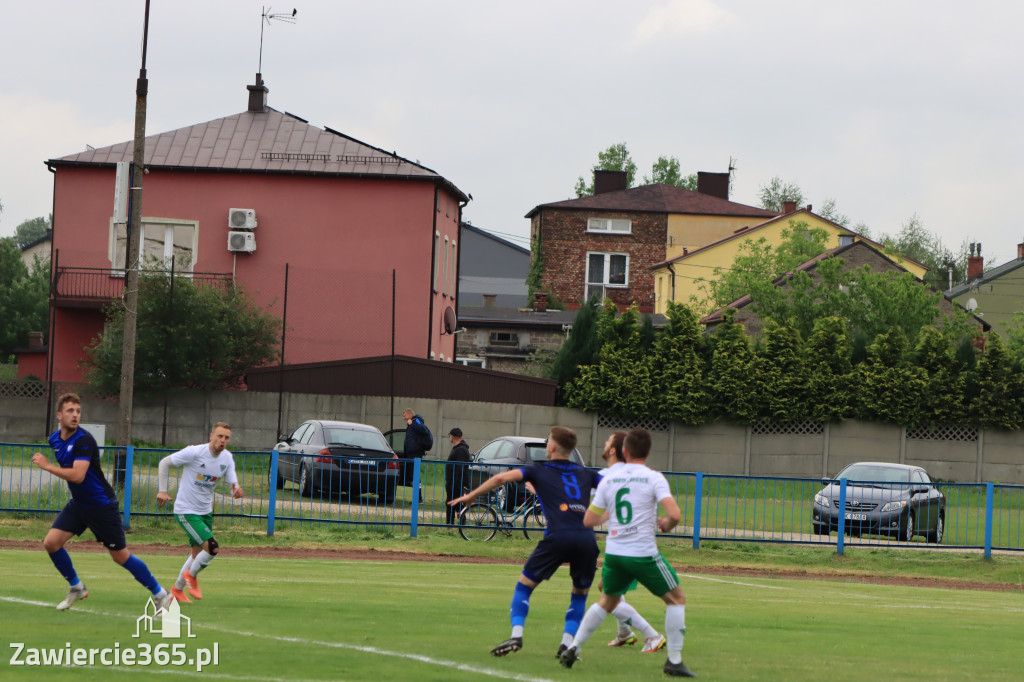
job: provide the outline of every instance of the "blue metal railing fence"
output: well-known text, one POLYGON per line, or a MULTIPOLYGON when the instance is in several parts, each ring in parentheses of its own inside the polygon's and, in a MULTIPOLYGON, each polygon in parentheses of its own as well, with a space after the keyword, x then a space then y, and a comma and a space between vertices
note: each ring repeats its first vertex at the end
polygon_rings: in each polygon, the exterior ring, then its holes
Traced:
MULTIPOLYGON (((680 525, 666 536, 690 540, 696 550, 705 542, 797 543, 835 547, 841 555, 847 547, 934 547, 982 550, 988 558, 993 550, 1024 551, 1024 486, 940 482, 919 486, 798 478, 717 475, 700 472, 665 472, 683 516, 680 525)), ((271 536, 287 526, 356 526, 389 533, 406 529, 413 538, 424 528, 453 528, 446 506, 447 487, 468 489, 500 469, 481 464, 422 459, 397 461, 411 468, 411 485, 403 487, 395 459, 361 460, 357 472, 339 476, 336 470, 347 465, 338 458, 325 458, 302 478, 302 466, 276 451, 234 452, 237 474, 246 496, 234 500, 227 485, 218 488, 213 512, 223 523, 242 524, 271 536)), ((0 443, 0 514, 55 515, 70 498, 66 484, 32 464, 32 454, 38 450, 53 458, 46 446, 0 443)), ((104 472, 116 488, 122 505, 124 525, 170 519, 171 511, 157 503, 159 460, 173 451, 164 449, 103 447, 100 454, 104 472)), ((510 512, 526 496, 525 490, 510 485, 492 500, 510 512)), ((174 497, 181 469, 172 466, 169 491, 174 497)))

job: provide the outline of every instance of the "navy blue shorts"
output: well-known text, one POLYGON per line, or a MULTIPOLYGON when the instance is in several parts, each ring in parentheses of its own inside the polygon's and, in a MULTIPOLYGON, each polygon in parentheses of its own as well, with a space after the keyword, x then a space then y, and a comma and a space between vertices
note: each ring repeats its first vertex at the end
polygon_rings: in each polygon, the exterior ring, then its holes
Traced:
POLYGON ((116 502, 102 507, 92 508, 86 507, 71 499, 52 524, 53 528, 71 533, 75 535, 81 535, 87 528, 91 531, 98 542, 102 543, 109 551, 123 550, 126 546, 126 539, 122 523, 122 518, 116 502))
POLYGON ((596 571, 599 550, 594 533, 569 532, 556 534, 546 534, 526 561, 522 572, 524 576, 534 582, 539 583, 550 578, 562 564, 569 563, 573 587, 579 589, 589 589, 593 583, 596 571))

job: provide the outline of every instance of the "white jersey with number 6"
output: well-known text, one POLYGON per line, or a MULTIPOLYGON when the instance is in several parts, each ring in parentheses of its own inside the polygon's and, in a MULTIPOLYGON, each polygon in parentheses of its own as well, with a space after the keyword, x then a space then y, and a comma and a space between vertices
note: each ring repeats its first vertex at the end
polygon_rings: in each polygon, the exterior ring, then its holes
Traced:
POLYGON ((660 472, 650 469, 646 465, 634 462, 612 467, 606 471, 598 486, 591 508, 596 513, 610 512, 605 553, 619 556, 640 557, 652 556, 658 553, 656 541, 658 509, 659 500, 672 496, 667 480, 660 472))
POLYGON ((200 444, 187 447, 167 457, 173 466, 183 466, 173 510, 177 514, 189 514, 204 515, 212 512, 215 488, 221 479, 225 480, 229 488, 232 483, 238 484, 232 453, 226 449, 216 456, 212 454, 208 444, 200 444))

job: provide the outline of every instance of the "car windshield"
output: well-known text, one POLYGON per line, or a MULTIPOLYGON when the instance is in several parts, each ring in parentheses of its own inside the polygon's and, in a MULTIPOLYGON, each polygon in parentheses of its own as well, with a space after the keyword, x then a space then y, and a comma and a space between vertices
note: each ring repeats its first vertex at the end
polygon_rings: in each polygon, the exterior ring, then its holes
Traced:
POLYGON ((866 464, 854 464, 845 468, 835 479, 845 478, 852 481, 863 482, 894 483, 909 484, 909 470, 906 469, 866 464))
POLYGON ((328 446, 375 450, 383 452, 390 452, 387 442, 380 433, 373 431, 360 430, 338 427, 325 427, 325 439, 328 446))

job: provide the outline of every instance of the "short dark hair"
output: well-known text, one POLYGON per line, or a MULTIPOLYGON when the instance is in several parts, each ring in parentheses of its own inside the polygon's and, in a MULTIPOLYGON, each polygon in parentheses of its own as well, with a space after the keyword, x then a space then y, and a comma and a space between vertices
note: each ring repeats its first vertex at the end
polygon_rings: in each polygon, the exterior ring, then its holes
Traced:
POLYGON ((231 426, 225 422, 219 421, 213 425, 212 430, 211 428, 211 433, 217 429, 222 428, 231 431, 231 426))
POLYGON ((81 405, 81 399, 77 394, 70 392, 59 395, 57 403, 57 411, 60 412, 65 404, 69 403, 81 405))
POLYGON ((626 432, 621 430, 616 430, 611 435, 612 440, 611 443, 616 461, 625 461, 623 450, 623 443, 626 436, 626 432))
POLYGON ((568 457, 575 448, 577 444, 578 440, 576 433, 570 428, 561 426, 552 426, 550 430, 550 439, 555 443, 557 451, 564 456, 568 457))
POLYGON ((649 432, 645 429, 637 427, 631 430, 625 437, 623 445, 624 450, 628 451, 631 458, 636 459, 646 459, 649 454, 651 446, 651 437, 649 432))

